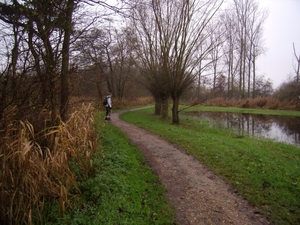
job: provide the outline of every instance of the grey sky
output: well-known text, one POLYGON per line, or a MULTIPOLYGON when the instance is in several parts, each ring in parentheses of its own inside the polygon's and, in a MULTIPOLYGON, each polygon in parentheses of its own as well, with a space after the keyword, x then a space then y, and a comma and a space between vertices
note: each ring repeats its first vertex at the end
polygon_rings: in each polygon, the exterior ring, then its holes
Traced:
POLYGON ((258 0, 260 6, 269 9, 269 15, 265 23, 264 33, 265 45, 267 52, 263 55, 259 57, 257 67, 259 75, 264 75, 266 77, 271 79, 275 88, 283 82, 286 81, 289 75, 295 75, 294 71, 295 59, 293 52, 293 41, 295 44, 297 54, 299 57, 300 51, 300 0, 258 0))

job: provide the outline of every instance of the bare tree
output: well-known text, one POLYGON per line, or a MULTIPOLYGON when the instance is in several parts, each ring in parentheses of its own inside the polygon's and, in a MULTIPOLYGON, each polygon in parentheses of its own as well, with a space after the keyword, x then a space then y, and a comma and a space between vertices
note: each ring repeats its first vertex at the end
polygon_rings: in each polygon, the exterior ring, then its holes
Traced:
POLYGON ((132 87, 129 87, 129 83, 134 79, 136 72, 136 59, 135 50, 137 41, 131 30, 129 27, 118 30, 111 26, 107 28, 104 27, 100 28, 93 28, 86 32, 76 43, 76 50, 81 53, 77 57, 77 61, 86 66, 86 67, 92 64, 96 71, 94 81, 97 86, 100 99, 102 99, 103 91, 104 90, 112 93, 115 98, 123 99, 132 87))
MULTIPOLYGON (((40 79, 41 85, 41 93, 40 104, 49 108, 52 112, 52 123, 56 120, 57 100, 59 97, 56 92, 57 88, 57 80, 60 79, 60 117, 65 120, 67 115, 68 91, 69 50, 72 27, 72 16, 76 5, 74 0, 69 0, 57 2, 44 2, 33 0, 24 2, 13 1, 11 4, 5 3, 1 3, 1 15, 0 19, 6 23, 13 25, 16 36, 27 36, 13 48, 13 64, 19 61, 17 49, 23 46, 23 48, 30 56, 34 65, 36 76, 40 79)), ((30 61, 27 61, 27 66, 30 67, 30 61)))
POLYGON ((234 90, 234 76, 238 75, 238 80, 235 81, 238 87, 238 94, 239 98, 243 98, 247 95, 249 98, 252 92, 252 97, 255 97, 256 61, 258 56, 262 54, 264 51, 262 40, 263 34, 263 24, 268 14, 266 10, 260 9, 257 1, 253 0, 234 0, 234 4, 230 5, 223 16, 225 18, 226 36, 227 41, 226 60, 228 67, 228 76, 231 76, 231 81, 228 85, 228 89, 234 90))
POLYGON ((103 95, 103 85, 107 86, 109 91, 111 91, 110 86, 111 88, 110 81, 107 76, 109 69, 109 65, 107 62, 107 56, 106 58, 107 51, 106 49, 111 45, 110 34, 106 29, 101 29, 93 27, 92 29, 86 30, 84 34, 79 38, 77 40, 74 45, 74 48, 77 53, 73 58, 73 61, 80 65, 82 71, 83 70, 88 71, 94 75, 90 77, 84 76, 82 79, 85 84, 89 87, 93 84, 96 86, 98 94, 99 99, 102 99, 103 95), (85 79, 92 79, 92 84, 89 84, 85 79))
POLYGON ((0 91, 0 120, 8 114, 6 112, 9 107, 17 107, 17 113, 15 119, 19 119, 28 113, 24 113, 29 104, 35 102, 36 96, 32 94, 37 92, 37 78, 33 76, 26 76, 27 73, 32 74, 33 72, 32 68, 28 67, 27 63, 31 61, 30 56, 24 51, 24 47, 23 43, 26 36, 23 28, 20 28, 15 22, 12 26, 12 33, 10 29, 10 25, 4 26, 2 23, 1 38, 1 56, 0 91))
POLYGON ((208 31, 210 34, 210 38, 209 43, 212 47, 207 49, 209 49, 208 55, 209 53, 209 59, 207 63, 207 64, 211 66, 211 68, 213 76, 213 89, 216 89, 218 85, 217 84, 217 80, 221 79, 217 76, 219 75, 224 76, 222 75, 224 66, 222 61, 221 60, 224 54, 224 52, 222 52, 222 46, 225 40, 223 32, 224 32, 224 26, 219 26, 217 25, 222 24, 222 22, 219 17, 217 20, 213 20, 213 22, 209 27, 208 31))
POLYGON ((238 67, 238 59, 236 56, 236 47, 235 47, 237 44, 235 39, 237 30, 236 21, 235 23, 235 18, 233 15, 232 10, 228 9, 227 9, 224 14, 221 15, 221 20, 223 21, 224 31, 225 44, 221 45, 223 46, 223 58, 225 65, 227 68, 227 91, 228 95, 227 96, 228 98, 233 97, 234 91, 236 89, 235 84, 235 80, 237 75, 238 67))
POLYGON ((34 103, 40 107, 45 107, 52 111, 52 120, 53 124, 59 115, 63 120, 67 120, 68 110, 68 105, 70 92, 69 87, 69 74, 72 69, 70 65, 70 48, 76 38, 86 31, 87 27, 103 15, 107 16, 113 12, 120 12, 119 8, 108 4, 104 1, 93 0, 81 1, 72 0, 50 1, 28 0, 23 1, 16 0, 12 1, 6 1, 0 4, 0 20, 3 21, 16 37, 15 46, 12 50, 12 66, 10 69, 15 71, 13 75, 21 72, 16 70, 16 62, 21 63, 28 68, 34 68, 33 72, 23 76, 33 76, 38 77, 39 88, 41 93, 34 103), (85 21, 79 21, 80 16, 78 13, 81 6, 89 7, 89 12, 92 12, 89 19, 85 21), (20 60, 18 49, 22 49, 25 55, 25 51, 28 59, 25 63, 20 60), (95 10, 95 5, 103 7, 96 7, 109 9, 99 15, 95 10), (74 16, 76 11, 76 21, 74 16))
MULTIPOLYGON (((137 46, 137 40, 131 27, 127 27, 119 31, 115 31, 115 36, 116 42, 112 49, 112 53, 114 57, 112 64, 114 67, 114 79, 116 79, 111 82, 115 83, 114 88, 115 86, 115 92, 116 96, 120 99, 124 98, 126 88, 130 80, 135 77, 136 69, 136 57, 135 50, 137 46)), ((133 87, 128 87, 127 90, 131 88, 133 87)))
POLYGON ((131 10, 132 16, 132 25, 136 28, 135 31, 137 37, 139 41, 137 50, 138 62, 139 68, 142 74, 141 83, 149 90, 153 97, 155 101, 155 114, 160 115, 164 118, 168 118, 168 99, 170 95, 167 87, 168 83, 167 77, 163 75, 165 74, 164 68, 162 65, 162 56, 160 43, 159 36, 158 27, 155 22, 155 18, 152 12, 151 4, 147 4, 139 1, 133 8, 137 10, 131 10))
MULTIPOLYGON (((151 13, 152 17, 147 17, 152 20, 146 22, 151 24, 151 29, 145 25, 145 21, 140 18, 136 19, 141 25, 140 33, 144 33, 145 38, 140 41, 148 41, 142 46, 150 46, 146 49, 153 50, 146 53, 154 53, 158 56, 159 62, 154 65, 159 65, 159 76, 163 76, 164 84, 167 84, 167 91, 170 95, 173 101, 172 112, 172 119, 173 123, 179 123, 179 116, 178 111, 180 96, 194 83, 196 76, 196 69, 200 60, 199 55, 204 56, 198 53, 198 51, 210 37, 205 28, 206 28, 222 4, 222 0, 218 1, 212 0, 200 1, 163 1, 153 0, 147 5, 150 9, 147 13, 151 13)), ((205 47, 211 48, 210 44, 205 47)), ((206 48, 203 52, 207 52, 206 48)), ((146 5, 147 3, 142 4, 146 5)))
POLYGON ((61 90, 60 111, 60 115, 63 121, 66 121, 68 117, 68 113, 69 93, 69 70, 70 48, 70 41, 72 33, 73 27, 72 28, 73 17, 73 13, 75 9, 76 5, 75 0, 68 0, 66 3, 65 10, 64 14, 65 16, 62 28, 63 28, 64 32, 64 34, 62 46, 62 51, 61 70, 60 74, 61 86, 61 90))
POLYGON ((299 56, 297 55, 295 47, 295 45, 293 42, 293 50, 296 61, 295 73, 296 75, 296 81, 299 82, 300 70, 300 53, 299 56))
POLYGON ((263 28, 263 24, 268 16, 268 12, 264 9, 260 10, 259 7, 258 3, 254 1, 254 2, 250 4, 249 17, 249 25, 247 31, 247 37, 249 45, 249 51, 247 55, 248 63, 248 95, 250 98, 251 90, 251 80, 252 82, 252 98, 256 97, 255 93, 256 75, 256 60, 258 56, 262 54, 265 50, 262 44, 263 28), (252 72, 252 80, 251 77, 251 70, 252 72))

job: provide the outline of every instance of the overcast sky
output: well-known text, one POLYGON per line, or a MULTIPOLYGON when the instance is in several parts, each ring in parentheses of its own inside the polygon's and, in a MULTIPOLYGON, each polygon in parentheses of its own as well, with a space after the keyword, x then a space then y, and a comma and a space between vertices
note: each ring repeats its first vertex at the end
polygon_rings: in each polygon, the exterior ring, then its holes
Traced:
POLYGON ((264 31, 265 47, 267 48, 267 52, 259 57, 257 67, 259 75, 264 75, 272 80, 274 89, 283 82, 287 80, 289 74, 295 75, 293 64, 295 65, 296 61, 293 52, 293 42, 295 45, 298 57, 300 53, 300 0, 258 0, 260 6, 269 9, 269 16, 265 22, 264 31))

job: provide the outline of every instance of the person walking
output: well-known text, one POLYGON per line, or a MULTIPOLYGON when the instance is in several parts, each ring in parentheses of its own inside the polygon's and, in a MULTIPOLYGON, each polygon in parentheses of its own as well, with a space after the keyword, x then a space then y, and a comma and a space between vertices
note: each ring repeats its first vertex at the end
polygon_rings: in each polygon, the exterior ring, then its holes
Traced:
POLYGON ((111 93, 108 93, 108 94, 105 98, 103 105, 105 106, 106 110, 105 120, 111 120, 111 114, 112 106, 111 93))

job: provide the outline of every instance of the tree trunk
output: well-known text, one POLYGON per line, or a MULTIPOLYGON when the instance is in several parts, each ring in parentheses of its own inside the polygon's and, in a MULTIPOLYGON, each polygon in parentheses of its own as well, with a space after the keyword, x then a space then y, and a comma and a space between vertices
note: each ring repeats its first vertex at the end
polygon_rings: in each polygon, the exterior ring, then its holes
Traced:
POLYGON ((254 52, 253 55, 252 63, 253 69, 252 74, 253 72, 252 82, 253 82, 252 86, 253 84, 252 96, 253 100, 256 96, 256 92, 255 88, 256 84, 255 86, 256 80, 256 63, 255 65, 256 59, 256 52, 255 45, 253 45, 254 50, 252 51, 254 52))
POLYGON ((162 100, 161 109, 161 117, 164 119, 168 118, 168 97, 164 97, 162 100))
POLYGON ((72 28, 72 16, 74 8, 75 5, 74 0, 68 0, 67 5, 65 22, 64 27, 64 31, 65 31, 63 44, 62 53, 62 59, 61 80, 61 95, 60 114, 62 121, 66 121, 68 117, 68 113, 69 91, 69 57, 70 39, 72 28))
POLYGON ((199 72, 198 77, 197 84, 197 88, 196 93, 197 101, 200 102, 201 100, 201 79, 200 81, 201 77, 201 72, 199 72))
POLYGON ((154 114, 158 116, 161 114, 162 103, 161 102, 160 98, 156 97, 155 98, 155 110, 154 114))
POLYGON ((243 56, 243 39, 241 36, 240 45, 240 54, 239 52, 240 56, 239 54, 240 59, 239 57, 240 62, 238 63, 240 63, 239 68, 239 98, 241 98, 242 94, 242 84, 243 70, 243 66, 242 62, 243 56))
POLYGON ((296 59, 297 65, 296 65, 297 67, 295 71, 296 75, 296 81, 299 82, 300 70, 300 53, 299 56, 297 56, 295 48, 295 44, 293 42, 293 45, 294 55, 296 59))
POLYGON ((175 124, 179 124, 180 120, 179 122, 179 114, 178 110, 179 106, 179 98, 177 97, 172 97, 173 101, 172 112, 172 123, 175 124))
POLYGON ((250 98, 251 92, 251 68, 252 54, 252 50, 251 52, 252 47, 250 45, 250 50, 248 62, 247 65, 248 63, 248 79, 247 77, 248 81, 248 86, 247 84, 248 90, 248 98, 250 98))

